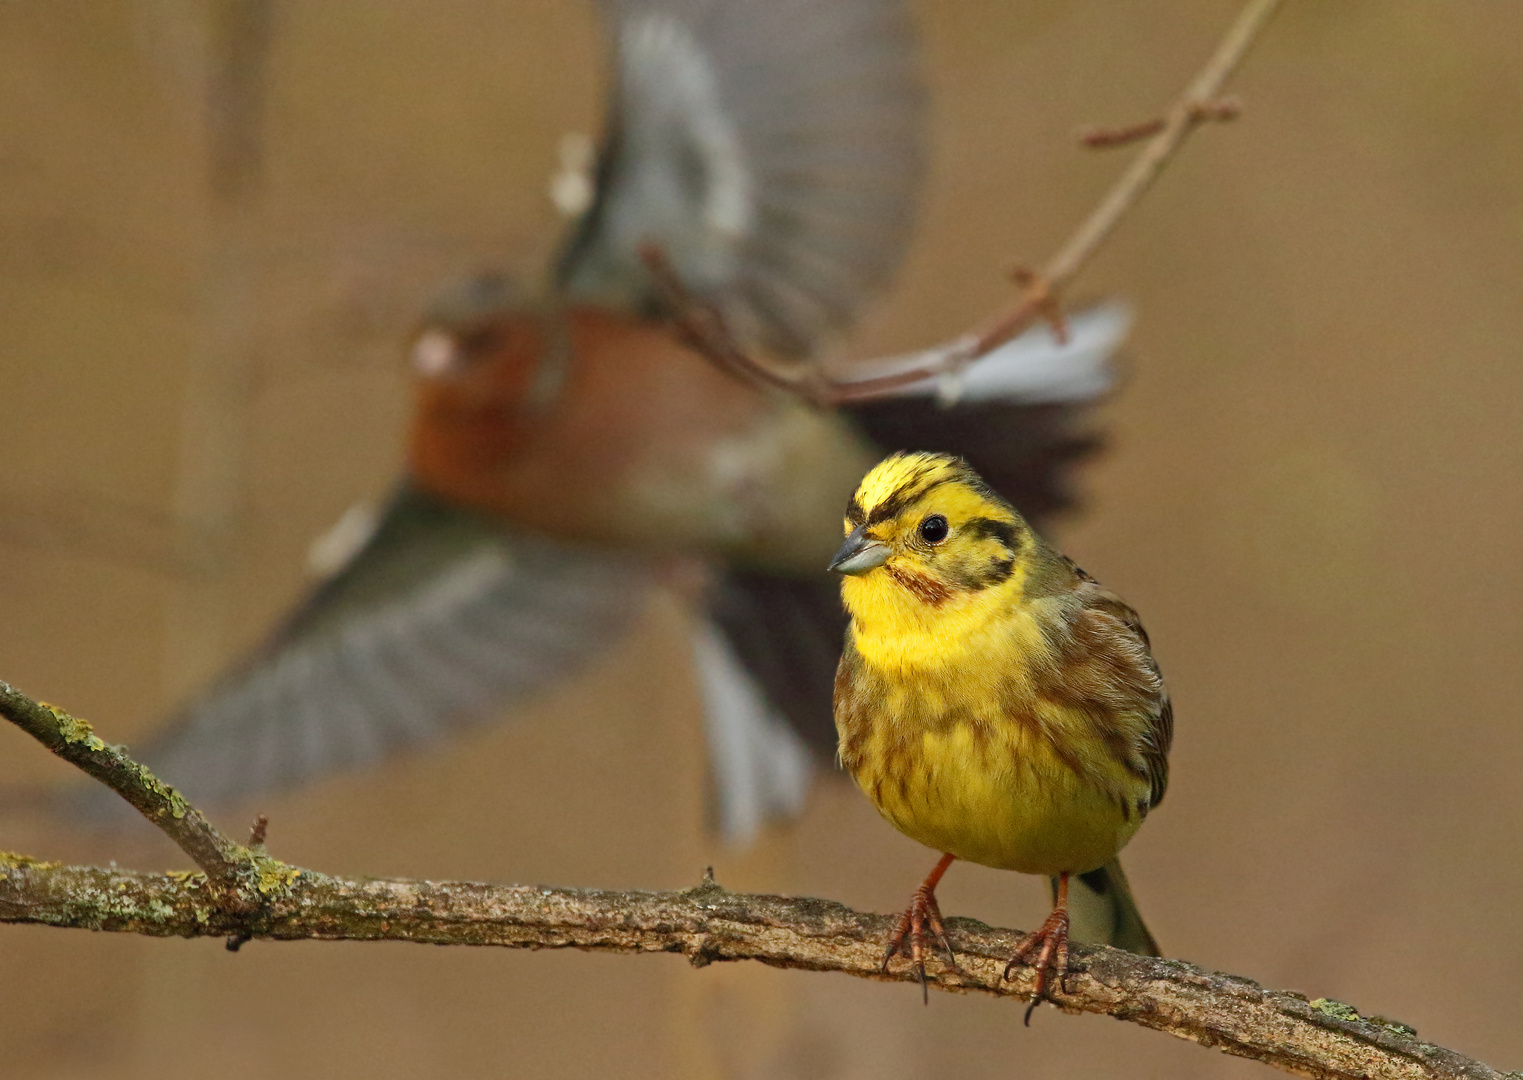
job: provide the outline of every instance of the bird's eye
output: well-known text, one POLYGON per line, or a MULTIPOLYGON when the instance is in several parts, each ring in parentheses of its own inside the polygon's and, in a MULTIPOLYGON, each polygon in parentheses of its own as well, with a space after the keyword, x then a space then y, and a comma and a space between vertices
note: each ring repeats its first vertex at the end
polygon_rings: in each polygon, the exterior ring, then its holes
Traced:
POLYGON ((947 520, 943 515, 935 514, 924 518, 919 526, 919 532, 922 539, 931 544, 939 543, 947 537, 949 529, 947 520))

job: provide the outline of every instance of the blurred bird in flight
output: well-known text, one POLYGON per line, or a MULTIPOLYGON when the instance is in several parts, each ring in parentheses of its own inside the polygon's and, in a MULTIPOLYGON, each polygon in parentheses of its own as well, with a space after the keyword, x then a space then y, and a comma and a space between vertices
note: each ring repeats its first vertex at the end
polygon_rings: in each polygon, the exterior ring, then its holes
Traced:
POLYGON ((848 409, 828 410, 736 378, 677 342, 639 251, 653 243, 691 294, 718 314, 735 337, 781 363, 810 364, 897 267, 912 226, 922 172, 921 107, 912 26, 897 0, 616 0, 603 5, 614 67, 604 137, 593 169, 590 205, 572 230, 545 288, 536 293, 487 274, 445 292, 411 344, 416 399, 405 473, 388 503, 373 513, 351 512, 321 548, 331 573, 258 650, 193 701, 138 751, 163 777, 210 806, 298 783, 492 718, 604 651, 641 607, 646 585, 674 566, 705 566, 709 582, 697 599, 693 654, 706 708, 716 826, 734 840, 798 809, 809 783, 811 747, 834 753, 830 690, 846 620, 824 567, 837 543, 832 523, 863 471, 889 447, 922 443, 960 451, 1029 516, 1043 516, 1068 504, 1067 471, 1095 442, 1073 424, 1077 408, 1110 386, 1107 359, 1125 334, 1127 314, 1112 306, 1078 315, 1063 346, 1041 331, 1016 340, 969 368, 956 407, 939 408, 932 378, 848 409))
POLYGON ((892 937, 883 965, 902 949, 925 979, 924 946, 928 930, 952 956, 934 890, 950 863, 959 858, 1002 869, 1052 876, 1055 907, 1043 926, 1020 942, 1005 971, 1030 960, 1039 971, 1033 1007, 1042 997, 1049 975, 1060 979, 1066 969, 1071 920, 1074 938, 1160 955, 1137 909, 1116 856, 1166 792, 1173 721, 1170 701, 1136 612, 1042 540, 1011 505, 960 459, 946 454, 904 453, 892 455, 865 476, 845 516, 846 539, 833 561, 851 622, 834 689, 841 762, 884 817, 909 837, 945 854, 916 893, 892 937))

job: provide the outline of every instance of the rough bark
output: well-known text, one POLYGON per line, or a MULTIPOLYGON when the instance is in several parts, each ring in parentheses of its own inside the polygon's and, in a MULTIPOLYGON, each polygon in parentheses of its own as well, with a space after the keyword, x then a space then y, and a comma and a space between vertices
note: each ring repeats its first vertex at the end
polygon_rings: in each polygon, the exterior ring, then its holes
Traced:
MULTIPOLYGON (((681 954, 697 967, 720 961, 757 960, 776 967, 842 972, 864 978, 912 981, 915 974, 899 961, 887 975, 880 968, 883 946, 894 920, 824 900, 729 893, 711 881, 682 892, 620 892, 458 882, 341 879, 268 860, 256 883, 257 903, 234 910, 201 873, 147 874, 48 863, 0 854, 0 921, 181 937, 226 936, 233 945, 251 939, 387 940, 439 944, 681 954)), ((1053 995, 1063 1010, 1106 1014, 1294 1072, 1317 1078, 1519 1078, 1418 1039, 1412 1029, 1392 1021, 1361 1016, 1346 1004, 1266 990, 1247 979, 1110 949, 1074 946, 1067 984, 1053 995)), ((1029 969, 1018 969, 1008 983, 1000 975, 1020 932, 993 928, 969 919, 948 920, 961 971, 933 963, 929 978, 935 988, 1027 999, 1035 982, 1029 969)))

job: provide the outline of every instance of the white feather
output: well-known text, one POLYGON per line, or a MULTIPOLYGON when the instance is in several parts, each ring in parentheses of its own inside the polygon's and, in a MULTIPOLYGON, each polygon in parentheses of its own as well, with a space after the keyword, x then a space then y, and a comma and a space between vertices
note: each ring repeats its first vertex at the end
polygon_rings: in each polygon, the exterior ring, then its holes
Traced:
MULTIPOLYGON (((1004 401, 1041 404, 1090 400, 1106 392, 1116 381, 1111 357, 1124 341, 1133 320, 1130 308, 1122 302, 1108 302, 1073 315, 1068 322, 1068 342, 1060 344, 1049 326, 1035 326, 971 364, 961 375, 951 395, 958 402, 1004 401)), ((924 363, 922 353, 884 361, 853 372, 853 377, 877 377, 924 363)), ((927 378, 894 391, 892 396, 938 396, 943 392, 939 379, 927 378)))
POLYGON ((812 768, 807 748, 767 700, 717 627, 704 620, 693 630, 695 664, 705 707, 706 731, 717 804, 719 831, 727 843, 746 844, 768 821, 792 818, 800 812, 810 781, 812 768))

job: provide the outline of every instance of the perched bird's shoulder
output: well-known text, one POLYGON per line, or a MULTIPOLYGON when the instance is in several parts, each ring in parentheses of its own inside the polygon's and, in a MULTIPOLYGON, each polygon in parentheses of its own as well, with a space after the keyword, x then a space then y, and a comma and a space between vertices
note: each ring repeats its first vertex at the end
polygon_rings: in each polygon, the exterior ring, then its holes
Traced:
POLYGON ((1102 586, 1080 568, 1073 566, 1080 579, 1080 585, 1076 591, 1083 610, 1091 613, 1091 617, 1108 619, 1118 624, 1139 641, 1151 661, 1151 642, 1137 612, 1117 594, 1102 586))
POLYGON ((1086 646, 1121 646, 1131 653, 1136 647, 1152 663, 1150 640, 1136 611, 1117 594, 1105 587, 1068 557, 1039 542, 1040 549, 1033 553, 1021 592, 1020 603, 1043 606, 1060 614, 1052 620, 1055 629, 1082 630, 1086 646), (1098 642, 1090 636, 1096 633, 1104 635, 1098 642))
POLYGON ((1112 591, 1106 589, 1065 556, 1059 556, 1072 580, 1063 617, 1049 627, 1054 661, 1037 669, 1038 695, 1062 706, 1072 715, 1089 717, 1095 732, 1111 745, 1112 753, 1149 788, 1143 811, 1157 805, 1166 790, 1168 776, 1167 757, 1172 744, 1173 708, 1147 634, 1136 611, 1112 591))

